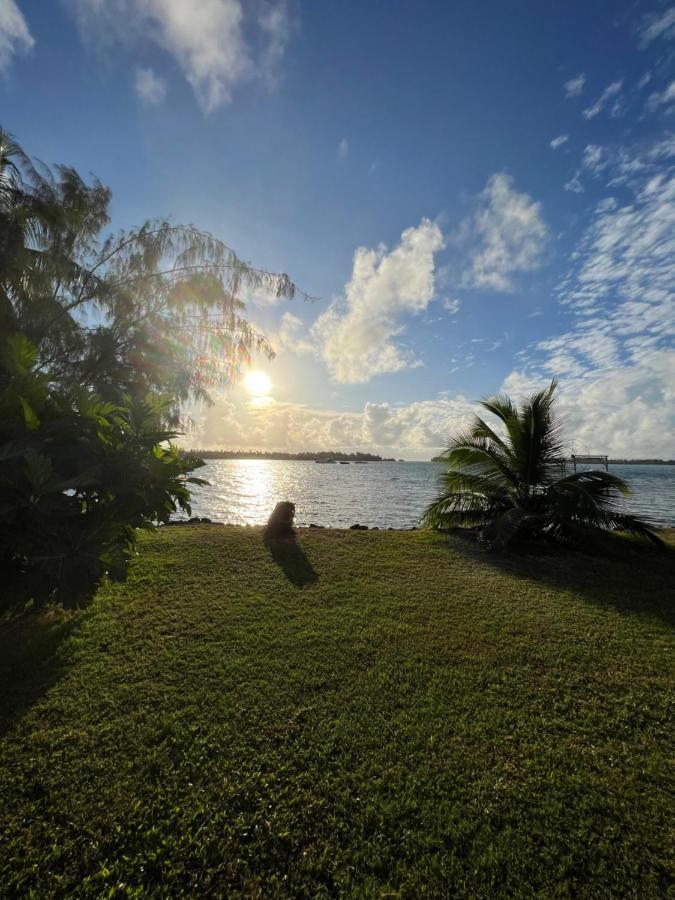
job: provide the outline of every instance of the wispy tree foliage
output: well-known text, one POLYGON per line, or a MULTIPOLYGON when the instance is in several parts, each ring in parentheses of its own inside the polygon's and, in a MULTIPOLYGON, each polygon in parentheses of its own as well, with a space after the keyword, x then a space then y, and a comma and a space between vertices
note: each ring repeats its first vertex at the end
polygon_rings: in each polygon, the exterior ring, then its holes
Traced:
POLYGON ((494 428, 478 415, 468 430, 453 436, 441 457, 449 462, 447 471, 442 475, 442 494, 424 511, 423 522, 433 528, 441 530, 456 527, 480 527, 480 540, 491 549, 502 549, 519 533, 540 534, 565 542, 578 542, 594 530, 620 530, 661 543, 648 524, 625 512, 624 499, 631 492, 623 480, 605 471, 581 471, 562 477, 561 464, 565 448, 561 423, 555 409, 555 381, 547 389, 535 394, 519 408, 507 397, 498 397, 482 401, 483 408, 497 418, 500 425, 494 428))
POLYGON ((243 317, 245 291, 265 291, 291 299, 297 290, 287 275, 269 273, 242 262, 231 248, 205 231, 163 220, 149 221, 131 231, 110 232, 110 190, 95 180, 88 184, 68 166, 47 167, 30 159, 13 137, 0 131, 0 459, 0 562, 10 574, 17 600, 80 597, 106 572, 121 576, 133 544, 135 527, 166 519, 177 506, 189 510, 188 475, 201 461, 181 458, 170 442, 186 400, 209 400, 211 389, 234 383, 254 350, 273 356, 271 345, 243 317), (89 578, 82 578, 84 559, 89 559, 89 578))
POLYGON ((38 347, 40 369, 56 378, 68 377, 99 389, 107 382, 126 391, 161 388, 180 401, 190 397, 208 399, 210 388, 234 382, 253 349, 273 356, 269 342, 243 318, 242 292, 255 290, 292 298, 297 290, 288 276, 259 270, 239 259, 233 250, 208 232, 162 220, 149 221, 134 230, 107 234, 111 192, 97 181, 87 184, 74 169, 61 165, 52 170, 30 160, 13 138, 0 132, 0 325, 4 333, 20 330, 38 347))

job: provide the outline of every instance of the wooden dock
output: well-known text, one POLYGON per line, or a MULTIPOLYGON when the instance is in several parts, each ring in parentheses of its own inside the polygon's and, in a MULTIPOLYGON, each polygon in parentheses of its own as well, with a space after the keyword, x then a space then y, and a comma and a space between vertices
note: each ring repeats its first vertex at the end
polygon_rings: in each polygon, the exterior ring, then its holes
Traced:
POLYGON ((608 455, 585 455, 571 454, 570 457, 561 458, 556 461, 560 464, 562 476, 566 474, 568 467, 572 468, 575 474, 577 471, 577 466, 587 465, 602 466, 606 472, 609 470, 608 455))

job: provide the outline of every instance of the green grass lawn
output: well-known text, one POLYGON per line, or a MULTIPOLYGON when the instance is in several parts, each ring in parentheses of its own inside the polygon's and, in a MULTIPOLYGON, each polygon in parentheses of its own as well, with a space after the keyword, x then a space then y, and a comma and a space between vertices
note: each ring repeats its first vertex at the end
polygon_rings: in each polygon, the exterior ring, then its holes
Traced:
POLYGON ((201 526, 167 529, 143 539, 127 584, 103 588, 91 608, 72 615, 53 613, 1 627, 0 638, 0 897, 96 896, 430 897, 658 897, 672 885, 672 702, 674 554, 606 560, 572 554, 496 557, 482 554, 466 539, 428 533, 301 531, 298 549, 269 553, 257 529, 201 526))

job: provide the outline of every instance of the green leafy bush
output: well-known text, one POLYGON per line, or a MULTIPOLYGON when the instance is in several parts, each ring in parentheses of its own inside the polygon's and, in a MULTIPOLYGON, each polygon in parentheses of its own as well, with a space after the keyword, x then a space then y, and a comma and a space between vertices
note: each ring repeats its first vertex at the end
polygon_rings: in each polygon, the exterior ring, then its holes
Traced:
POLYGON ((74 607, 88 598, 104 575, 123 580, 134 545, 136 530, 166 520, 179 508, 190 513, 189 483, 204 483, 188 474, 204 463, 198 458, 181 456, 161 422, 173 398, 149 394, 142 399, 127 396, 120 404, 105 401, 89 388, 58 389, 38 368, 38 349, 19 333, 0 343, 0 567, 4 574, 0 608, 50 600, 74 607))

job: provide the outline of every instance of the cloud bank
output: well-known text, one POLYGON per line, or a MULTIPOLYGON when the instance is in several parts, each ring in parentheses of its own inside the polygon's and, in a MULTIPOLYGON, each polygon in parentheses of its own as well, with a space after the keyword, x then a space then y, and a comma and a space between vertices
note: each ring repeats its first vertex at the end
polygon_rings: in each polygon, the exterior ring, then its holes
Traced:
POLYGON ((404 405, 394 405, 389 403, 367 402, 360 411, 348 412, 314 409, 297 404, 274 402, 258 406, 223 397, 217 400, 213 407, 201 410, 195 417, 195 429, 183 438, 183 444, 207 449, 247 449, 258 448, 289 451, 331 449, 348 451, 365 450, 428 459, 444 446, 451 432, 467 425, 476 407, 463 397, 419 401, 404 405))

